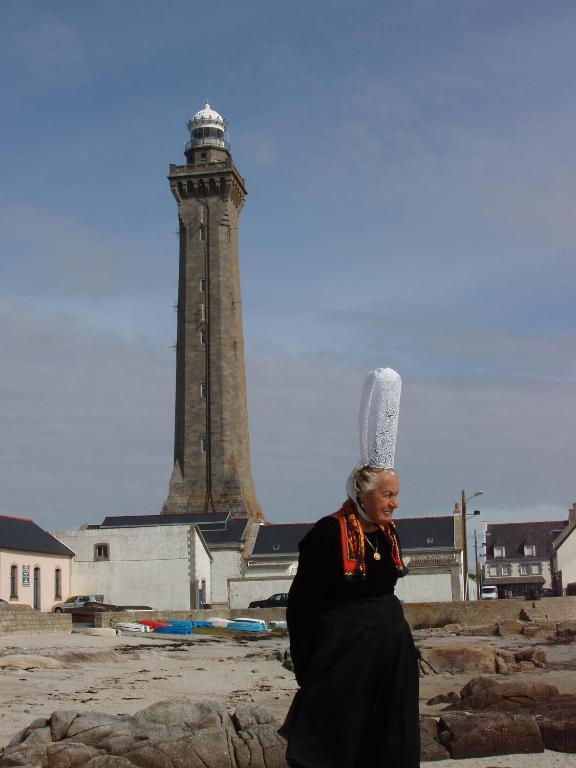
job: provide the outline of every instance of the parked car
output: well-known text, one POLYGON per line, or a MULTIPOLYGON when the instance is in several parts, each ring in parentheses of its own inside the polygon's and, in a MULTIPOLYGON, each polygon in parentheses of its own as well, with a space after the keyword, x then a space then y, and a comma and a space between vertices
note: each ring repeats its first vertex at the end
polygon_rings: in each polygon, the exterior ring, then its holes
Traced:
POLYGON ((257 608, 280 607, 286 607, 288 603, 288 593, 277 593, 263 600, 250 601, 249 608, 257 608))
POLYGON ((544 597, 552 597, 556 596, 556 594, 555 590, 549 588, 545 588, 541 590, 541 596, 544 597))
POLYGON ((103 595, 84 595, 80 596, 75 596, 69 597, 66 601, 54 604, 51 610, 56 613, 66 612, 70 612, 78 608, 82 608, 88 603, 95 603, 100 604, 104 602, 103 595))
POLYGON ((498 599, 498 590, 497 586, 483 586, 481 592, 481 599, 498 599))
POLYGON ((0 605, 9 605, 8 601, 4 600, 5 599, 0 598, 0 605))

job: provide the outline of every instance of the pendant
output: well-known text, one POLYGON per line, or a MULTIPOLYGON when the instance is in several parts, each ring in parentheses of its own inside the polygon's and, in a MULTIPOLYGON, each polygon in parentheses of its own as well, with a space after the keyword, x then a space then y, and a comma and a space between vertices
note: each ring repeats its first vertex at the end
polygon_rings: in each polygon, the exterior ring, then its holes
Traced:
POLYGON ((381 558, 381 556, 379 552, 374 552, 373 557, 375 560, 379 561, 381 558))

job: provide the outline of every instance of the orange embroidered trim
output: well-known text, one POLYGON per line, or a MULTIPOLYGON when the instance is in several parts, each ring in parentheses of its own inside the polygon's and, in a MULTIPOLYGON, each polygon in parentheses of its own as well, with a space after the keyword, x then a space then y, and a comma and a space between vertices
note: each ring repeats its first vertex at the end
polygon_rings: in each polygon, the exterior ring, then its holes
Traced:
MULTIPOLYGON (((339 523, 344 575, 348 576, 366 574, 364 537, 359 519, 349 499, 345 501, 340 510, 334 514, 339 523)), ((390 541, 392 560, 397 568, 401 573, 405 568, 402 559, 394 522, 390 522, 388 525, 378 527, 390 541)))

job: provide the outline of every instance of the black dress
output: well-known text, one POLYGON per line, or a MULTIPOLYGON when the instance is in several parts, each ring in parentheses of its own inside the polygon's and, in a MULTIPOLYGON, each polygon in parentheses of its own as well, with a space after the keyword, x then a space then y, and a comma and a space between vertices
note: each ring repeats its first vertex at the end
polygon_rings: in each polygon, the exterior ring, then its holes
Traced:
POLYGON ((418 671, 416 653, 410 629, 404 618, 401 603, 393 594, 398 572, 392 560, 389 540, 379 531, 366 536, 382 557, 376 561, 371 544, 366 544, 366 576, 362 578, 345 577, 343 573, 338 520, 332 516, 321 519, 301 542, 298 570, 290 590, 287 613, 291 654, 297 680, 300 686, 280 733, 288 739, 287 758, 289 766, 303 768, 419 768, 418 671))

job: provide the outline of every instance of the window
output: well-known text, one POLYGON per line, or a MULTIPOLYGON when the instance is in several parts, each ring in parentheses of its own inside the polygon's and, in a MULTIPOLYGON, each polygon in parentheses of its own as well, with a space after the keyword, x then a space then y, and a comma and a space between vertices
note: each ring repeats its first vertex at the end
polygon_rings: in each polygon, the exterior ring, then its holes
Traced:
POLYGON ((207 452, 208 446, 208 439, 205 437, 204 436, 201 440, 201 449, 203 452, 207 452))
POLYGON ((205 322, 206 318, 205 305, 203 302, 200 306, 200 318, 201 322, 205 322))
POLYGON ((494 546, 494 557, 505 557, 505 547, 503 546, 494 546))
POLYGON ((204 383, 200 385, 200 394, 201 398, 206 398, 207 396, 207 384, 204 383))
POLYGON ((199 235, 200 241, 206 242, 206 227, 202 226, 199 231, 199 235))
POLYGON ((18 565, 12 565, 10 572, 10 599, 18 599, 18 565))
POLYGON ((198 221, 202 224, 204 223, 204 219, 205 211, 203 204, 198 207, 198 221))
POLYGON ((62 600, 62 573, 60 568, 56 568, 55 571, 54 594, 54 600, 62 600))
POLYGON ((428 545, 432 545, 434 542, 434 538, 432 537, 427 537, 426 540, 426 544, 428 545))
POLYGON ((535 547, 535 545, 524 544, 524 556, 528 557, 537 555, 536 554, 535 547))
POLYGON ((95 544, 94 551, 94 561, 105 561, 110 559, 109 549, 109 545, 106 543, 95 544))
POLYGON ((501 568, 501 572, 502 576, 511 576, 512 574, 512 566, 510 565, 503 565, 501 568))
POLYGON ((498 576, 499 574, 499 568, 496 566, 490 566, 489 570, 491 576, 498 576))
POLYGON ((278 544, 273 544, 273 548, 272 546, 273 551, 279 551, 280 549, 280 545, 278 544))
POLYGON ((532 564, 531 567, 531 573, 534 575, 540 575, 542 571, 541 565, 539 564, 532 564))
POLYGON ((203 278, 200 280, 200 284, 199 288, 201 292, 206 292, 207 283, 206 278, 203 278))
POLYGON ((529 573, 529 566, 526 564, 520 564, 520 575, 528 575, 529 573))
POLYGON ((202 330, 200 334, 201 343, 205 345, 206 344, 208 343, 208 331, 206 330, 202 330))

